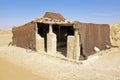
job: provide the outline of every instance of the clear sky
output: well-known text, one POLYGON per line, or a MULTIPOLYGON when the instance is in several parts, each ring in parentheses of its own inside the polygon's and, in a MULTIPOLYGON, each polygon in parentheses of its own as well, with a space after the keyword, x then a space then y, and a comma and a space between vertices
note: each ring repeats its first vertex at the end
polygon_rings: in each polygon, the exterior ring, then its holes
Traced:
POLYGON ((43 16, 45 12, 54 12, 61 13, 66 19, 74 21, 75 20, 82 22, 93 23, 104 23, 111 24, 115 23, 120 22, 120 0, 0 0, 0 29, 10 29, 14 26, 17 26, 22 25, 33 20, 33 19, 42 17, 43 16))

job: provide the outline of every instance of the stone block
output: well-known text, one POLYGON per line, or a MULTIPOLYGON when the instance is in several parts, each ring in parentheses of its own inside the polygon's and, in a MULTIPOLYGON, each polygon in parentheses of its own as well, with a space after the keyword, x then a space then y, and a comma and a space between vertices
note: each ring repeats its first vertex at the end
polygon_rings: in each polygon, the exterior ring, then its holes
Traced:
POLYGON ((55 54, 57 49, 56 44, 57 46, 57 43, 56 34, 55 34, 51 32, 52 33, 48 33, 47 36, 47 53, 51 54, 55 54))
POLYGON ((67 39, 67 57, 71 59, 78 60, 79 60, 80 56, 80 46, 79 39, 79 35, 75 36, 68 36, 67 39))
POLYGON ((41 52, 45 51, 44 42, 44 38, 43 38, 37 34, 36 35, 36 50, 37 52, 41 52))
POLYGON ((67 39, 67 58, 74 59, 74 46, 75 42, 74 41, 75 37, 73 36, 68 36, 67 39))

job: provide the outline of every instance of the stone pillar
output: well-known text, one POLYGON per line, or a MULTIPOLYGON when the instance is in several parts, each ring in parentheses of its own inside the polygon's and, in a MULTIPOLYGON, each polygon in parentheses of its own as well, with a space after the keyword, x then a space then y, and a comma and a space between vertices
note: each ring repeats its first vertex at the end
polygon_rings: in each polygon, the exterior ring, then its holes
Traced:
POLYGON ((44 42, 44 38, 43 38, 38 34, 36 32, 36 51, 39 52, 44 52, 45 51, 44 42))
POLYGON ((74 34, 75 37, 74 42, 75 42, 74 47, 74 59, 79 60, 80 56, 80 42, 79 38, 78 29, 73 30, 75 31, 74 34))
POLYGON ((55 54, 57 49, 56 48, 57 38, 56 40, 56 35, 57 34, 53 33, 52 26, 52 24, 49 24, 49 33, 47 35, 47 53, 52 54, 52 55, 55 54))
POLYGON ((80 54, 80 49, 79 36, 77 31, 75 31, 75 35, 73 36, 68 36, 67 39, 67 57, 71 59, 78 60, 79 60, 80 54))
POLYGON ((37 25, 36 23, 36 51, 39 52, 44 52, 45 51, 44 42, 44 38, 43 38, 38 34, 38 30, 37 25))
POLYGON ((67 39, 67 58, 74 59, 74 46, 75 42, 74 41, 75 37, 73 36, 68 36, 67 39))

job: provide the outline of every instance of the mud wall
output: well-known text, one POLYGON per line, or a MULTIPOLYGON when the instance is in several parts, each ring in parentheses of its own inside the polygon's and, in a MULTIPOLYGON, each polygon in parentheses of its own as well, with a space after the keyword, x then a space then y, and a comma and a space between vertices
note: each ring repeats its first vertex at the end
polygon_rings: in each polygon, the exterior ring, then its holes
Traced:
POLYGON ((15 27, 12 29, 13 37, 12 36, 13 40, 13 44, 19 47, 22 47, 28 49, 36 50, 36 39, 35 41, 36 37, 35 39, 36 30, 35 23, 31 22, 31 23, 26 24, 22 26, 16 27, 15 27))
POLYGON ((87 56, 91 55, 91 54, 95 53, 94 48, 95 47, 100 48, 98 49, 102 50, 106 49, 106 45, 111 45, 110 40, 110 29, 109 25, 105 24, 97 24, 87 23, 89 24, 84 23, 80 23, 79 27, 79 31, 81 36, 82 53, 86 55, 87 56))

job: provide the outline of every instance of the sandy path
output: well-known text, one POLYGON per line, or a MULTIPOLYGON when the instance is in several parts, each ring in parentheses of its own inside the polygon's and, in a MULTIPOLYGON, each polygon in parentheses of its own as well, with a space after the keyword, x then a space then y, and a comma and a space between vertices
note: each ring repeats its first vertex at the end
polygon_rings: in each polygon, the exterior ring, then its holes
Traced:
MULTIPOLYGON (((66 61, 58 59, 54 57, 54 58, 44 54, 39 54, 35 52, 30 53, 26 52, 26 50, 21 48, 13 47, 1 47, 0 50, 0 52, 3 52, 0 55, 1 58, 7 60, 12 63, 19 66, 24 67, 30 70, 36 75, 40 76, 44 76, 48 78, 50 79, 48 80, 80 80, 78 79, 87 80, 119 80, 120 78, 120 53, 119 55, 120 49, 113 49, 105 51, 100 52, 99 54, 100 54, 98 59, 89 60, 87 61, 83 64, 79 64, 73 63, 66 61), (102 53, 105 53, 103 56, 102 53)), ((14 76, 14 73, 13 74, 14 76)))

